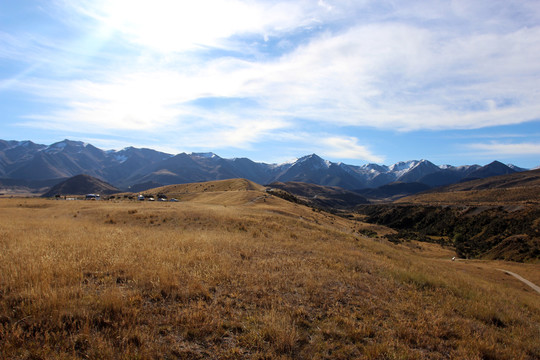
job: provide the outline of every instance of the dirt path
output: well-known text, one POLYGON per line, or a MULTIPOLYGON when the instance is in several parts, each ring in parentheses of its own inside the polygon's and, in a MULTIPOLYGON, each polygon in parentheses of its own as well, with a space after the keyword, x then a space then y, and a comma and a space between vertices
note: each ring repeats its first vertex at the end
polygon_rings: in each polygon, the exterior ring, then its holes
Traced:
POLYGON ((529 286, 533 289, 540 294, 540 287, 536 285, 530 281, 524 278, 517 274, 510 271, 501 269, 496 269, 510 275, 514 276, 516 278, 529 286))

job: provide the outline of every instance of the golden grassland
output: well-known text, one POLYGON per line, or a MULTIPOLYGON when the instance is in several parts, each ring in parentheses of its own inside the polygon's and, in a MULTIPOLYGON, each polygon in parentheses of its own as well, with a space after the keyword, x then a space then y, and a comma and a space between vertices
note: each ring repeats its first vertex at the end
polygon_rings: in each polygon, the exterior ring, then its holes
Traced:
POLYGON ((405 197, 396 201, 398 203, 409 203, 433 205, 453 205, 465 203, 471 205, 491 205, 498 206, 507 204, 536 205, 540 205, 540 170, 526 171, 456 183, 451 185, 429 191, 405 197))
POLYGON ((397 203, 409 203, 431 205, 453 205, 463 203, 471 205, 485 205, 500 206, 508 203, 512 204, 535 205, 540 205, 540 186, 531 186, 529 187, 501 188, 476 190, 465 190, 445 192, 421 193, 402 198, 395 201, 397 203))
POLYGON ((246 179, 229 179, 225 180, 221 180, 205 182, 170 185, 155 188, 148 191, 156 193, 162 193, 172 197, 173 196, 179 197, 183 195, 196 193, 198 194, 206 192, 222 192, 241 191, 245 190, 250 191, 264 191, 265 187, 246 179))
POLYGON ((435 359, 540 359, 540 295, 495 268, 506 268, 532 280, 540 278, 538 265, 480 262, 451 262, 452 251, 433 244, 406 243, 398 245, 360 235, 369 225, 323 213, 270 196, 258 189, 208 192, 178 203, 122 201, 59 201, 40 199, 0 199, 0 359, 435 359))

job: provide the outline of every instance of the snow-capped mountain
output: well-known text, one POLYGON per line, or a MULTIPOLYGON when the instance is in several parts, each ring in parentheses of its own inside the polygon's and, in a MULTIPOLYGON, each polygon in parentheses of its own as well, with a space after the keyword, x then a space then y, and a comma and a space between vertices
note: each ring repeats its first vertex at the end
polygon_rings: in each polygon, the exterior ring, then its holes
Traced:
POLYGON ((27 141, 8 141, 0 140, 0 178, 29 181, 62 180, 80 174, 91 175, 125 190, 133 186, 140 189, 143 183, 151 186, 235 178, 245 178, 261 184, 276 182, 297 181, 329 186, 337 186, 351 190, 375 188, 395 182, 410 183, 421 183, 431 187, 435 186, 446 185, 468 179, 504 174, 525 170, 515 166, 494 162, 485 166, 475 165, 456 166, 444 165, 438 166, 427 160, 409 160, 390 165, 368 164, 357 166, 331 162, 313 154, 286 163, 276 164, 258 163, 246 158, 225 159, 213 153, 182 153, 173 155, 153 150, 130 147, 117 151, 113 150, 105 151, 85 142, 65 140, 49 145, 42 145, 27 141))

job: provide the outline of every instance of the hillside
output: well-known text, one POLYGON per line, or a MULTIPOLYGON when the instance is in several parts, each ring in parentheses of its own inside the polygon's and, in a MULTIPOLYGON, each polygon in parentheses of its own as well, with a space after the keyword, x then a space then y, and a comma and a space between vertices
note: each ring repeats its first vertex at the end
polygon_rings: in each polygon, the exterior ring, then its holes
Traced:
POLYGON ((438 243, 455 249, 459 257, 468 258, 499 259, 524 262, 540 262, 540 206, 487 206, 447 205, 443 206, 403 204, 382 204, 362 207, 357 210, 366 216, 365 221, 376 224, 387 226, 398 231, 396 235, 391 236, 392 241, 415 240, 438 243))
POLYGON ((394 201, 398 199, 430 189, 430 186, 423 183, 415 182, 405 183, 407 182, 395 182, 389 184, 383 185, 377 188, 371 189, 366 189, 356 190, 356 192, 365 196, 368 198, 373 199, 387 201, 394 201))
POLYGON ((179 184, 164 186, 151 189, 147 192, 161 193, 171 197, 176 197, 191 193, 213 192, 228 191, 246 191, 250 190, 255 191, 264 191, 265 187, 245 179, 228 179, 226 180, 221 180, 197 183, 179 184))
POLYGON ((368 228, 377 233, 383 228, 317 211, 267 194, 260 188, 242 180, 159 189, 187 198, 178 203, 123 200, 88 202, 39 199, 0 199, 0 227, 2 231, 0 258, 0 358, 17 359, 292 359, 529 359, 540 358, 538 345, 540 316, 538 294, 496 268, 508 269, 540 284, 539 267, 501 262, 450 262, 453 252, 445 248, 412 242, 395 245, 379 237, 368 238, 362 235, 368 228))
POLYGON ((337 187, 324 186, 300 182, 288 182, 284 183, 280 182, 275 182, 268 185, 269 189, 280 189, 295 196, 304 203, 316 207, 330 210, 333 209, 351 209, 360 204, 366 204, 370 202, 367 199, 357 193, 337 187))
POLYGON ((120 190, 109 184, 103 181, 88 175, 81 174, 70 178, 50 188, 47 192, 42 195, 42 197, 52 197, 58 195, 81 195, 93 193, 98 194, 108 195, 120 192, 120 190))
POLYGON ((0 177, 0 193, 2 193, 11 196, 11 195, 30 196, 40 196, 63 179, 54 179, 41 181, 37 180, 4 179, 0 177))
POLYGON ((245 179, 230 179, 226 180, 221 180, 206 182, 184 184, 170 185, 149 189, 140 193, 147 197, 153 197, 164 196, 168 199, 176 199, 183 202, 189 201, 210 204, 235 205, 239 205, 250 202, 253 202, 266 197, 265 187, 245 179))
POLYGON ((533 170, 464 182, 435 189, 399 199, 392 204, 373 206, 365 206, 357 210, 367 216, 366 221, 387 226, 399 231, 397 238, 405 238, 439 242, 454 247, 460 256, 469 258, 500 259, 536 262, 540 261, 540 170, 533 170))
POLYGON ((494 205, 501 204, 519 204, 523 203, 536 204, 540 204, 540 169, 521 172, 468 181, 434 189, 427 191, 423 193, 405 197, 396 201, 398 203, 429 204, 490 204, 494 205))
POLYGON ((469 180, 486 178, 501 175, 511 174, 517 171, 512 167, 510 167, 498 161, 493 161, 493 162, 470 173, 462 180, 468 181, 469 180))

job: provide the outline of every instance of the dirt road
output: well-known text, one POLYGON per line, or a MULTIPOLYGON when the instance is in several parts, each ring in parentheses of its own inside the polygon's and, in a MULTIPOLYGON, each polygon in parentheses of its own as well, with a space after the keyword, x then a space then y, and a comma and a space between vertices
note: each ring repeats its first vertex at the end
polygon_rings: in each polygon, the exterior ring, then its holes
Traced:
POLYGON ((533 289, 540 294, 540 287, 536 285, 530 281, 524 278, 517 274, 510 271, 501 269, 496 269, 505 273, 513 276, 516 278, 529 286, 533 289))

